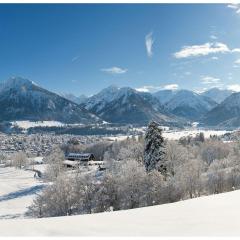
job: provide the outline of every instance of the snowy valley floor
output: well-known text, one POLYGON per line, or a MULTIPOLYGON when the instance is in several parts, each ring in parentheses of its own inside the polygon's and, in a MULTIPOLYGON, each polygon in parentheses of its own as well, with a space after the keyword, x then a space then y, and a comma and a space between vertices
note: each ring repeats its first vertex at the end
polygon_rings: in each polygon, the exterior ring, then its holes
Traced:
POLYGON ((0 220, 0 236, 12 235, 23 236, 27 235, 32 236, 84 236, 175 236, 240 236, 240 223, 239 219, 240 207, 240 190, 237 191, 210 196, 163 205, 116 212, 101 213, 97 214, 76 216, 62 217, 39 219, 28 219, 0 220))

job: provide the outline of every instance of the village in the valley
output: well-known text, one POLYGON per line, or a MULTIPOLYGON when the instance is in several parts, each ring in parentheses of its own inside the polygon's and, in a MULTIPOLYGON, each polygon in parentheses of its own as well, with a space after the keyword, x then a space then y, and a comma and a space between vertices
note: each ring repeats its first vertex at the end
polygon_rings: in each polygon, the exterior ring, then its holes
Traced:
POLYGON ((0 133, 0 155, 10 156, 14 153, 21 151, 25 152, 29 157, 47 156, 51 151, 54 147, 66 144, 73 140, 79 144, 88 144, 95 143, 100 141, 100 137, 96 136, 84 136, 62 135, 47 134, 13 134, 9 135, 9 134, 0 133))

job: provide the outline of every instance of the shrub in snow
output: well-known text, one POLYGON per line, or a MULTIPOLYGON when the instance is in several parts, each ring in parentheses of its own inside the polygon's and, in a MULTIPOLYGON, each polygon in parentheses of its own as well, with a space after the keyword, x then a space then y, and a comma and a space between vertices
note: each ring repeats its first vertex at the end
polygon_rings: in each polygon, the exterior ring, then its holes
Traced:
POLYGON ((203 164, 201 160, 199 159, 189 159, 189 160, 182 164, 181 168, 179 168, 176 172, 175 178, 180 189, 183 191, 184 195, 189 195, 189 198, 198 197, 201 195, 202 187, 202 180, 201 176, 203 171, 203 164))
POLYGON ((16 152, 12 157, 12 165, 16 167, 16 168, 20 168, 20 169, 24 167, 27 167, 28 162, 27 161, 27 157, 25 153, 21 151, 22 152, 16 152))
POLYGON ((62 216, 71 215, 73 211, 74 208, 76 208, 76 204, 75 197, 71 180, 64 174, 63 174, 57 178, 54 184, 49 185, 48 187, 43 190, 42 194, 37 196, 34 200, 32 205, 31 205, 29 209, 28 214, 36 217, 47 217, 62 216))
POLYGON ((87 176, 82 176, 78 174, 75 177, 74 183, 73 188, 74 186, 75 201, 77 205, 77 207, 76 211, 79 213, 93 213, 96 205, 96 194, 99 187, 93 180, 90 176, 86 175, 87 176))
POLYGON ((139 163, 134 160, 127 160, 121 167, 118 175, 119 187, 120 195, 121 199, 120 204, 121 202, 121 209, 130 209, 140 207, 140 206, 144 206, 144 200, 146 196, 146 192, 147 188, 146 184, 147 182, 147 175, 145 170, 143 166, 139 166, 139 163))
POLYGON ((45 171, 46 179, 52 181, 56 180, 59 175, 63 172, 64 168, 63 162, 65 159, 65 157, 63 151, 59 148, 55 148, 50 155, 46 158, 47 166, 46 173, 45 171))
POLYGON ((216 159, 222 159, 227 157, 229 153, 229 146, 226 144, 220 141, 213 141, 209 142, 205 142, 204 144, 202 144, 200 152, 202 159, 209 165, 216 159))

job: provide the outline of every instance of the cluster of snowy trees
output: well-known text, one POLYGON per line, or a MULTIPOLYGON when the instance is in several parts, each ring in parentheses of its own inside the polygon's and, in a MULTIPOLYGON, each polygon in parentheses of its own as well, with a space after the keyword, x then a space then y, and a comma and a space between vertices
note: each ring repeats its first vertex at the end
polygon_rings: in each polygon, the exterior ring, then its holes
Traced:
POLYGON ((7 167, 8 166, 10 166, 21 169, 24 168, 26 169, 27 168, 31 165, 33 164, 30 159, 29 159, 24 151, 18 151, 20 152, 16 152, 11 155, 10 159, 8 159, 5 155, 1 154, 0 157, 0 164, 2 164, 7 167))
POLYGON ((116 164, 106 171, 103 177, 100 181, 89 176, 76 173, 70 175, 66 172, 63 171, 56 179, 53 184, 51 184, 39 195, 35 199, 28 213, 35 217, 43 217, 62 216, 76 214, 93 213, 107 211, 114 211, 124 209, 129 209, 164 203, 171 202, 181 199, 177 195, 176 197, 177 191, 170 181, 165 181, 161 173, 155 170, 148 173, 146 172, 145 167, 134 160, 123 161, 121 164, 116 164))
POLYGON ((63 168, 62 162, 64 157, 61 150, 55 150, 48 159, 49 166, 46 173, 47 178, 53 182, 38 196, 37 196, 29 210, 29 214, 36 217, 47 217, 121 210, 173 202, 185 199, 197 197, 202 195, 215 194, 240 188, 240 143, 226 143, 214 138, 206 140, 202 134, 193 139, 182 139, 178 141, 166 141, 162 136, 162 132, 157 123, 151 122, 148 128, 145 137, 134 138, 129 138, 124 141, 117 141, 111 144, 100 144, 97 148, 104 160, 107 170, 96 176, 85 174, 84 176, 80 171, 70 172, 63 168))

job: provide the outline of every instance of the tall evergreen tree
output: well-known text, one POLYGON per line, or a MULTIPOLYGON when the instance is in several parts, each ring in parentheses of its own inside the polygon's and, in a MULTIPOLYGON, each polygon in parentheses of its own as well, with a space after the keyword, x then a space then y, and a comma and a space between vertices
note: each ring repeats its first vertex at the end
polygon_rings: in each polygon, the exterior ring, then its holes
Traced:
POLYGON ((157 170, 166 175, 167 171, 165 156, 166 152, 165 150, 165 146, 164 139, 162 135, 162 130, 159 125, 159 124, 153 121, 148 126, 145 137, 145 143, 144 158, 144 162, 146 170, 149 171, 156 169, 157 170))

